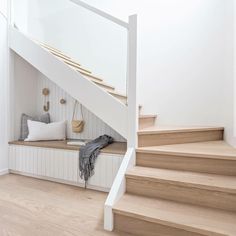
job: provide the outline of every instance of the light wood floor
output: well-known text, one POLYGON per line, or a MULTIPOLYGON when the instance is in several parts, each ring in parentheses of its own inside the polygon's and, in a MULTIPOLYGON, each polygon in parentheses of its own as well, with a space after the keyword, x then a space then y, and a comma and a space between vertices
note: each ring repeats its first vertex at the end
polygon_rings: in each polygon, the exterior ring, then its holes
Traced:
POLYGON ((79 236, 89 236, 124 235, 128 236, 128 234, 120 233, 119 232, 113 233, 107 232, 103 230, 103 207, 107 194, 90 190, 85 190, 81 188, 59 184, 51 182, 10 174, 11 175, 0 176, 0 236, 70 236, 74 235, 79 236))

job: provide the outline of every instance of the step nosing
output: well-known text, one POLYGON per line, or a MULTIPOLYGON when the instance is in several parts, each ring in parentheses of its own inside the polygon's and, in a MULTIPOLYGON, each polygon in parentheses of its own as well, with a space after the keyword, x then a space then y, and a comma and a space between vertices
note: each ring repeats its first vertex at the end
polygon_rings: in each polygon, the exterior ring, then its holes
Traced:
POLYGON ((212 230, 210 231, 206 229, 203 228, 205 227, 197 227, 191 226, 187 224, 176 222, 172 221, 174 220, 161 219, 161 217, 156 217, 156 218, 139 213, 130 211, 127 211, 123 209, 113 209, 116 214, 122 215, 130 217, 141 220, 152 223, 156 223, 162 225, 170 227, 172 227, 180 229, 191 232, 198 233, 206 234, 207 232, 207 236, 210 233, 215 233, 222 236, 226 236, 223 232, 215 231, 217 230, 212 231, 212 230))
POLYGON ((155 118, 158 116, 156 115, 140 115, 139 118, 142 119, 155 118))
POLYGON ((169 134, 178 133, 201 132, 207 132, 218 131, 222 131, 225 129, 221 127, 217 128, 219 127, 206 128, 208 127, 204 128, 197 128, 175 129, 158 130, 148 130, 142 129, 144 130, 138 130, 138 134, 140 135, 144 135, 149 134, 147 135, 164 134, 169 134))
POLYGON ((207 190, 212 191, 222 192, 227 193, 236 194, 236 188, 235 190, 231 188, 227 188, 220 186, 213 186, 209 184, 198 183, 194 183, 185 181, 169 179, 165 179, 158 177, 152 177, 140 175, 130 174, 132 173, 127 173, 125 178, 132 179, 139 181, 143 180, 144 181, 149 181, 154 182, 167 184, 179 186, 189 188, 195 188, 207 190))
POLYGON ((149 149, 151 150, 146 149, 146 150, 137 148, 136 151, 137 153, 150 154, 165 155, 185 157, 194 158, 198 157, 201 158, 218 159, 222 159, 227 160, 227 159, 231 160, 235 160, 236 162, 236 155, 222 154, 201 153, 187 152, 176 151, 154 150, 149 149))

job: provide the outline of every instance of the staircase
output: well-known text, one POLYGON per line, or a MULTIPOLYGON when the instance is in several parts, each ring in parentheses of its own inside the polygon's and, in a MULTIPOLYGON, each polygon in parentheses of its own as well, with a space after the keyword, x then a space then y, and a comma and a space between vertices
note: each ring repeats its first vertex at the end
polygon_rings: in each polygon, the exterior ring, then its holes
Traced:
POLYGON ((122 102, 126 104, 127 102, 127 96, 124 95, 116 91, 114 87, 110 85, 105 82, 99 77, 93 74, 92 73, 91 71, 85 68, 79 63, 74 59, 70 57, 63 52, 45 43, 34 40, 37 43, 46 50, 54 55, 55 57, 63 62, 69 66, 69 67, 83 75, 83 77, 84 77, 98 86, 103 89, 110 94, 121 101, 122 102))
POLYGON ((170 127, 158 128, 154 126, 154 116, 146 116, 153 119, 140 125, 140 129, 138 132, 138 142, 139 146, 136 151, 136 166, 126 173, 126 192, 116 204, 113 208, 114 218, 114 226, 115 230, 120 231, 134 235, 157 236, 200 236, 204 235, 211 236, 236 236, 236 150, 223 141, 223 128, 219 127, 170 127))

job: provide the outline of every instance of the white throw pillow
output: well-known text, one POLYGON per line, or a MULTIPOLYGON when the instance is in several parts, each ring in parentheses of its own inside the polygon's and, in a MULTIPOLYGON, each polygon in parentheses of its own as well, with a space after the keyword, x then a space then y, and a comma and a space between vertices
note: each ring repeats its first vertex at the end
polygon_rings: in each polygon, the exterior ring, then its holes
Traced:
POLYGON ((64 140, 66 137, 66 121, 57 122, 46 124, 41 122, 29 120, 27 121, 28 125, 29 133, 27 139, 26 137, 25 141, 34 141, 53 140, 64 140))

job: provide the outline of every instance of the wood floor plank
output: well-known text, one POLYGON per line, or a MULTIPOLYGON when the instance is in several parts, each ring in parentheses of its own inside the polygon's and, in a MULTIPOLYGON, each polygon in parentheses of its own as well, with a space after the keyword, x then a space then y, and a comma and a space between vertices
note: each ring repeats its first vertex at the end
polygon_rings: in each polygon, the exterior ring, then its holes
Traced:
MULTIPOLYGON (((103 209, 105 200, 107 195, 104 193, 66 185, 20 176, 10 174, 5 176, 0 176, 0 235, 3 236, 83 236, 105 236, 112 235, 116 236, 121 235, 119 232, 111 233, 103 230, 103 209)), ((130 234, 123 234, 128 236, 130 234)))

